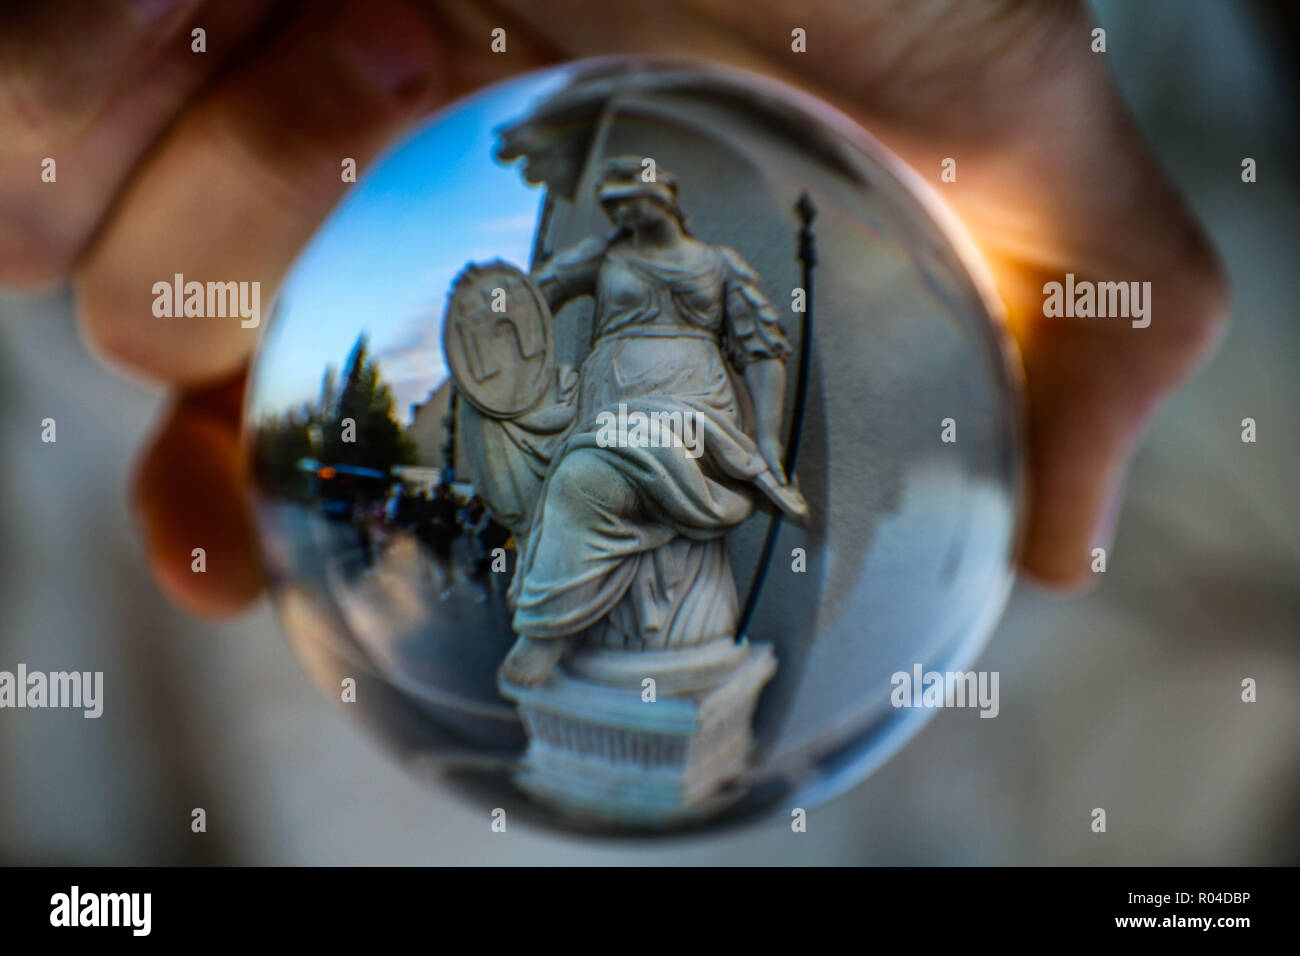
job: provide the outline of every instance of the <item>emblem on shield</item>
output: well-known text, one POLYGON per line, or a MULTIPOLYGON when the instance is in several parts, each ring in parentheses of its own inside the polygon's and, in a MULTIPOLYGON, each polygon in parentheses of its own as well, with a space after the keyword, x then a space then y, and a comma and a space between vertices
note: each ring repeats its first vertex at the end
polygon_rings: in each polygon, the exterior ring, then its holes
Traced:
POLYGON ((530 409, 542 398, 555 373, 551 310, 537 285, 526 273, 504 261, 468 265, 456 279, 450 292, 443 325, 444 351, 459 391, 476 409, 493 418, 512 418, 530 409))

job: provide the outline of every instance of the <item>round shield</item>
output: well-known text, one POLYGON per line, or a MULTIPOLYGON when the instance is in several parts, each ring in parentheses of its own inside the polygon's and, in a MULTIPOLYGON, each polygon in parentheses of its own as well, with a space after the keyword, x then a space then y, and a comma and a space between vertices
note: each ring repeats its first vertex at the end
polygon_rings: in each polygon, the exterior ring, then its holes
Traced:
POLYGON ((443 324, 443 341, 446 361, 462 395, 483 413, 496 418, 511 418, 531 409, 542 398, 555 372, 551 313, 538 285, 525 273, 506 262, 496 261, 485 264, 471 264, 457 277, 450 292, 443 324))

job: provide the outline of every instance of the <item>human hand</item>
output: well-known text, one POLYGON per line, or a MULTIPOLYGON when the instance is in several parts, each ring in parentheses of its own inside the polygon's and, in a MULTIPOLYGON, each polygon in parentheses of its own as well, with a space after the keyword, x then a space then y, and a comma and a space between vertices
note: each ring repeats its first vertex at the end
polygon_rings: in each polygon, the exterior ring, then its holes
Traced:
POLYGON ((407 125, 432 108, 515 69, 541 65, 524 50, 506 62, 456 53, 471 44, 444 39, 455 31, 434 28, 428 15, 400 1, 297 3, 263 0, 64 0, 0 12, 0 282, 28 285, 66 276, 74 278, 83 333, 101 355, 137 374, 175 389, 175 403, 143 456, 134 487, 151 564, 163 587, 186 608, 211 616, 237 610, 261 593, 263 575, 242 489, 238 433, 243 369, 260 333, 233 320, 162 321, 152 314, 152 285, 179 273, 196 278, 260 282, 267 303, 290 264, 345 189, 340 160, 350 156, 362 167, 407 125), (205 548, 209 574, 191 574, 189 554, 197 542, 205 548), (57 161, 55 183, 40 181, 45 156, 57 161), (205 30, 205 52, 193 50, 192 28, 205 30))
POLYGON ((494 79, 556 60, 621 52, 662 52, 717 60, 783 78, 831 101, 937 185, 942 157, 958 159, 959 179, 941 189, 992 267, 1026 370, 1031 497, 1022 567, 1050 586, 1075 586, 1087 580, 1090 550, 1117 508, 1128 457, 1156 406, 1210 351, 1225 321, 1226 283, 1210 244, 1138 136, 1090 43, 1086 8, 1063 0, 810 0, 791 14, 779 0, 631 0, 627 2, 498 0, 490 9, 462 0, 285 5, 271 0, 140 0, 119 5, 72 0, 43 8, 0 31, 0 281, 27 282, 73 274, 86 336, 108 358, 178 390, 177 402, 143 458, 135 490, 152 564, 162 584, 184 607, 212 615, 236 610, 258 596, 263 579, 241 485, 237 434, 242 370, 259 334, 234 322, 161 322, 152 316, 152 285, 177 273, 259 280, 267 302, 299 250, 344 190, 338 164, 350 155, 361 165, 425 111, 494 79), (1042 285, 1069 272, 1083 279, 1152 281, 1157 313, 1149 327, 1043 317, 1042 285), (35 173, 43 156, 59 157, 59 186, 41 185, 35 173), (190 548, 205 541, 209 573, 190 574, 190 548), (791 52, 790 28, 803 27, 814 55, 791 52), (509 54, 489 54, 489 31, 507 29, 509 54), (207 30, 209 53, 190 52, 192 26, 207 30))

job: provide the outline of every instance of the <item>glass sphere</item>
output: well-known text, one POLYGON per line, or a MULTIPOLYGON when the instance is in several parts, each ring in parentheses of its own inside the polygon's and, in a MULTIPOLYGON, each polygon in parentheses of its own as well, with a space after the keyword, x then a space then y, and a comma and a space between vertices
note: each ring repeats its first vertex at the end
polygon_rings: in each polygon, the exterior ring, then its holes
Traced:
POLYGON ((1022 434, 1018 370, 987 275, 954 222, 917 176, 849 120, 819 101, 765 78, 701 64, 623 58, 576 63, 507 81, 454 104, 405 137, 354 184, 285 280, 249 381, 246 416, 253 500, 274 593, 294 647, 322 689, 375 731, 411 768, 496 810, 560 827, 608 833, 658 833, 709 826, 817 805, 860 781, 916 731, 934 709, 900 705, 897 674, 969 669, 1002 609, 1011 582, 1021 507, 1022 434))

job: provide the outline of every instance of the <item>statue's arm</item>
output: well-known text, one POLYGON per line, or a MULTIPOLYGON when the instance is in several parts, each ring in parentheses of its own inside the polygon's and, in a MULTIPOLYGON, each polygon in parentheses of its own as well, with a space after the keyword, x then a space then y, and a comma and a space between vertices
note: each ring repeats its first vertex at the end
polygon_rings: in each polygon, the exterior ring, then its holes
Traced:
POLYGON ((783 484, 789 483, 782 464, 782 444, 780 435, 782 422, 785 391, 785 372, 783 359, 770 358, 752 362, 745 366, 743 372, 744 381, 751 397, 755 413, 755 440, 758 450, 775 477, 783 484))
POLYGON ((728 358, 741 371, 755 411, 754 438, 759 451, 767 465, 782 484, 788 483, 782 463, 781 430, 785 396, 785 360, 792 352, 776 312, 759 287, 757 274, 734 250, 723 248, 722 252, 727 270, 725 301, 725 333, 728 358))
POLYGON ((599 270, 607 245, 605 239, 590 238, 557 253, 533 269, 532 276, 543 293, 552 312, 556 312, 565 303, 580 296, 594 293, 599 270))

